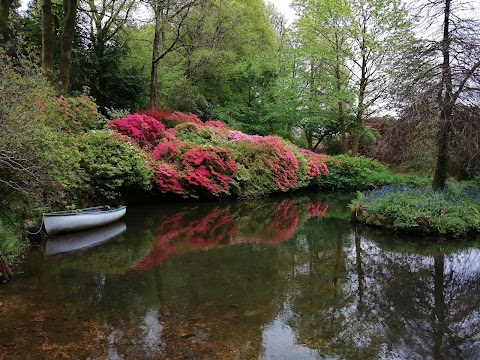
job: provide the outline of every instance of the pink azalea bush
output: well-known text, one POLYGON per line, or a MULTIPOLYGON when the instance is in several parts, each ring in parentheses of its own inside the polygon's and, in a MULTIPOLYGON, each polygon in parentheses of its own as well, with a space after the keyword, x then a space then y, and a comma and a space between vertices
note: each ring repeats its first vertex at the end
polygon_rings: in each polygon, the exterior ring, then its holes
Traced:
POLYGON ((184 194, 185 190, 181 182, 181 175, 174 165, 166 163, 159 163, 155 170, 155 181, 159 189, 163 193, 169 193, 180 194, 178 195, 184 194))
POLYGON ((205 189, 214 195, 225 194, 229 194, 229 184, 236 167, 236 163, 231 159, 231 155, 227 150, 217 147, 198 147, 182 154, 181 159, 185 174, 184 178, 189 185, 205 189))
POLYGON ((162 111, 158 109, 147 109, 145 110, 137 110, 137 114, 146 115, 152 117, 161 122, 164 123, 167 128, 175 127, 179 124, 184 123, 195 123, 203 126, 203 122, 199 119, 197 115, 190 113, 186 114, 181 112, 172 112, 168 109, 162 111))
POLYGON ((155 175, 155 183, 159 192, 180 195, 187 197, 196 197, 208 194, 216 196, 226 196, 232 193, 241 197, 264 195, 278 191, 286 191, 309 185, 315 178, 329 174, 325 156, 319 155, 304 149, 297 149, 289 143, 276 136, 249 135, 239 131, 228 129, 226 124, 218 120, 202 122, 196 115, 152 109, 140 111, 135 114, 110 122, 109 128, 127 137, 141 147, 143 151, 149 154, 150 165, 155 175))
POLYGON ((305 155, 308 160, 308 170, 307 174, 312 180, 323 175, 328 175, 329 173, 328 167, 326 163, 328 157, 325 155, 318 154, 312 151, 298 147, 298 151, 304 155, 305 155))
POLYGON ((153 147, 165 134, 165 126, 154 118, 147 115, 133 114, 134 115, 129 115, 121 119, 110 121, 109 128, 118 132, 128 137, 141 146, 148 149, 153 147))

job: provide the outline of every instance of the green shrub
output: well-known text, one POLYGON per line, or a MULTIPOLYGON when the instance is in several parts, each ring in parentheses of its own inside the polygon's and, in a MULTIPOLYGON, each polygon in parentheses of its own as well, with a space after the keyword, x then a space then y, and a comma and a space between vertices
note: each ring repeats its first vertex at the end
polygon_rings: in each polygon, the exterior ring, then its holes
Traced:
POLYGON ((66 196, 66 189, 80 187, 82 182, 81 175, 76 172, 79 168, 75 142, 71 135, 58 131, 56 124, 62 122, 57 113, 51 111, 47 105, 54 97, 54 91, 47 83, 40 70, 30 63, 13 66, 0 55, 0 198, 7 198, 14 194, 26 194, 45 203, 55 203, 63 201, 62 197, 66 196))
POLYGON ((85 134, 79 139, 80 143, 79 148, 81 152, 81 164, 90 180, 93 190, 98 192, 108 198, 116 198, 121 193, 150 190, 153 182, 153 172, 148 163, 144 154, 137 146, 130 142, 125 141, 122 137, 106 130, 99 131, 91 131, 85 134))
POLYGON ((400 187, 388 186, 366 193, 359 193, 358 198, 352 202, 353 217, 364 223, 389 228, 400 231, 414 231, 444 235, 462 235, 473 231, 480 232, 480 187, 471 187, 457 185, 449 188, 442 192, 433 191, 430 187, 400 187))
POLYGON ((266 163, 272 155, 265 149, 268 152, 259 151, 259 148, 252 143, 247 141, 232 143, 231 149, 232 157, 238 165, 236 171, 233 176, 233 181, 234 193, 239 196, 243 197, 262 196, 278 190, 273 178, 272 171, 266 165, 266 163))
POLYGON ((329 170, 329 175, 317 178, 316 182, 321 188, 339 190, 359 190, 372 189, 376 187, 393 184, 410 185, 420 185, 427 184, 430 180, 427 178, 413 175, 399 174, 389 171, 387 167, 376 160, 363 157, 351 157, 344 155, 338 155, 336 156, 330 156, 327 161, 327 165, 329 170))
MULTIPOLYGON (((27 248, 29 244, 24 227, 24 219, 30 219, 35 223, 40 224, 41 220, 41 213, 44 209, 38 209, 37 204, 24 194, 19 193, 15 194, 11 194, 8 199, 4 199, 0 198, 0 255, 5 257, 8 264, 12 265, 18 260, 18 256, 27 248)), ((0 279, 3 277, 0 273, 0 279)))
POLYGON ((387 170, 386 166, 375 160, 362 157, 351 157, 344 155, 330 156, 327 162, 327 164, 329 171, 329 176, 325 177, 320 177, 316 182, 323 188, 344 190, 363 189, 374 185, 369 183, 369 177, 375 174, 386 172, 387 170))
POLYGON ((206 145, 223 146, 226 142, 224 137, 218 135, 214 128, 206 126, 201 126, 195 123, 188 122, 186 123, 181 123, 176 126, 173 133, 177 139, 185 142, 189 142, 193 143, 197 145, 206 145))

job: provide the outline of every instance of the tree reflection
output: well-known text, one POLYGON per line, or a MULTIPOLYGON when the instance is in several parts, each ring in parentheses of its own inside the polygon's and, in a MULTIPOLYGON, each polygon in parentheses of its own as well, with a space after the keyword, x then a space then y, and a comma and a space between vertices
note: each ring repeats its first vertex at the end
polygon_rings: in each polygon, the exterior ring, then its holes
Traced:
MULTIPOLYGON (((405 276, 397 277, 397 285, 389 284, 386 293, 388 302, 393 309, 391 321, 404 335, 403 343, 395 344, 394 353, 419 354, 426 358, 441 359, 461 358, 470 359, 477 358, 480 336, 478 321, 480 302, 478 291, 480 283, 479 251, 475 249, 467 250, 451 254, 438 253, 427 257, 410 256, 410 264, 403 263, 397 273, 402 271, 405 276)), ((399 267, 398 262, 395 266, 392 261, 391 268, 399 267)))
MULTIPOLYGON (((308 271, 297 275, 294 281, 294 296, 290 301, 293 311, 286 320, 297 334, 299 342, 319 351, 322 356, 330 355, 345 358, 422 358, 429 359, 476 358, 480 344, 480 330, 478 323, 480 312, 480 300, 478 293, 480 282, 480 251, 472 248, 447 254, 439 251, 431 255, 423 255, 416 253, 383 249, 356 229, 337 243, 337 247, 317 240, 317 246, 312 242, 309 251, 315 253, 315 257, 309 256, 308 271), (338 276, 337 269, 344 266, 344 276, 338 276), (330 265, 332 258, 336 258, 334 264, 330 265), (343 246, 343 251, 339 251, 339 246, 343 246), (312 259, 318 263, 312 265, 312 259)), ((300 268, 305 261, 298 254, 296 268, 300 268)))

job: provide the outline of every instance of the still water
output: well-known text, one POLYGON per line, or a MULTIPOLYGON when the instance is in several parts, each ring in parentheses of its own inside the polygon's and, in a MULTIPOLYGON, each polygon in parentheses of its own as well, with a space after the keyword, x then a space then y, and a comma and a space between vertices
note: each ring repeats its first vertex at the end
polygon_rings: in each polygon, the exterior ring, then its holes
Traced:
POLYGON ((0 359, 480 359, 480 247, 475 241, 458 245, 423 245, 375 230, 356 227, 348 222, 348 196, 315 194, 244 202, 176 204, 129 208, 118 235, 107 242, 77 252, 47 255, 44 244, 33 247, 14 281, 0 289, 0 359))

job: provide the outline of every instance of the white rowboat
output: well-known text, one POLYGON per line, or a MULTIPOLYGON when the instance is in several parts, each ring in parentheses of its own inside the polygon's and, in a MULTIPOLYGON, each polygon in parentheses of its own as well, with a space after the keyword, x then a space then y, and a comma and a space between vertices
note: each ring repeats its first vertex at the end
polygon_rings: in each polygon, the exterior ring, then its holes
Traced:
POLYGON ((118 220, 126 214, 126 206, 111 209, 109 206, 101 206, 99 207, 87 208, 74 211, 63 211, 47 213, 43 214, 43 223, 47 234, 50 235, 98 227, 118 220))

